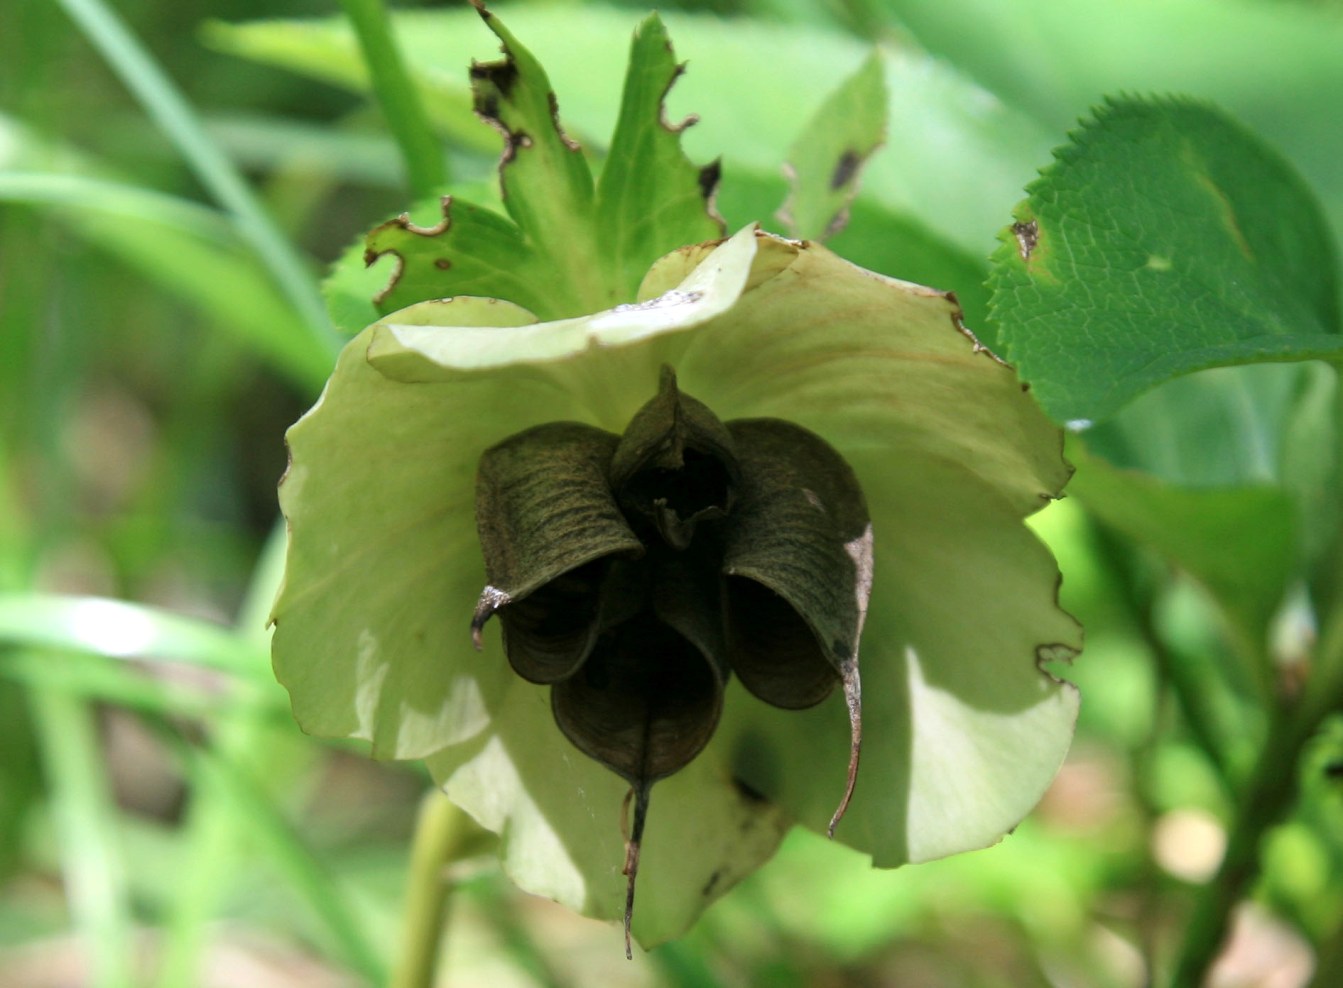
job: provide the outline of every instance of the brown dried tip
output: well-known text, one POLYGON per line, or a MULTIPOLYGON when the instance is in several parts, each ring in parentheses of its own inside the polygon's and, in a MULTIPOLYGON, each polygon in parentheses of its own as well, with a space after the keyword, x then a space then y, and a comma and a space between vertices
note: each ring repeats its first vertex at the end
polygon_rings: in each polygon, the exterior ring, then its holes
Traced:
POLYGON ((622 872, 628 878, 624 920, 625 951, 628 960, 632 960, 631 926, 637 875, 638 871, 642 836, 647 814, 651 787, 647 784, 642 784, 636 788, 632 788, 626 798, 625 805, 627 809, 630 796, 635 798, 635 812, 633 828, 626 846, 626 861, 622 872))
POLYGON ((471 622, 471 636, 475 650, 479 651, 483 649, 482 632, 484 626, 495 612, 510 602, 512 598, 507 592, 488 584, 483 590, 476 607, 471 622))
POLYGON ((839 804, 832 817, 827 829, 827 836, 832 839, 836 828, 846 812, 854 791, 860 759, 862 738, 861 701, 861 689, 860 676, 856 661, 845 662, 842 668, 843 686, 845 699, 848 710, 851 729, 851 749, 845 790, 839 804))

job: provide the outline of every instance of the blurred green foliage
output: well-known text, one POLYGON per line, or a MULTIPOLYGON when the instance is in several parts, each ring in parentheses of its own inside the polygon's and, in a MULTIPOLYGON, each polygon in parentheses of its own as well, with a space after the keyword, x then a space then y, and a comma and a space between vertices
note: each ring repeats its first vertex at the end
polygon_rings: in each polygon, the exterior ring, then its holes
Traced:
MULTIPOLYGON (((360 82, 354 44, 332 4, 137 0, 116 10, 181 92, 204 142, 185 150, 153 100, 137 99, 110 66, 87 0, 7 7, 0 35, 0 982, 7 985, 382 984, 396 954, 414 813, 428 782, 418 766, 379 763, 300 735, 269 669, 264 619, 279 578, 274 486, 285 465, 282 431, 313 401, 330 366, 332 333, 304 307, 324 269, 369 228, 411 202, 397 148, 360 82), (288 47, 237 23, 279 17, 334 19, 327 34, 298 32, 288 47), (264 249, 296 250, 305 278, 278 276, 264 249)), ((515 892, 488 855, 490 838, 468 833, 457 849, 442 984, 1120 986, 1165 982, 1229 836, 1244 832, 1256 779, 1299 784, 1283 821, 1251 821, 1260 878, 1237 892, 1236 926, 1215 984, 1343 983, 1343 727, 1336 717, 1266 767, 1314 651, 1338 650, 1343 594, 1335 373, 1319 364, 1217 370, 1165 384, 1085 436, 1086 454, 1147 475, 1133 490, 1158 484, 1216 533, 1191 553, 1178 543, 1197 534, 1120 512, 1122 474, 1108 468, 1037 519, 1065 574, 1062 603, 1088 627, 1086 656, 1067 672, 1085 696, 1075 749, 1041 808, 1006 842, 988 851, 887 873, 809 833, 794 832, 776 860, 711 910, 688 938, 625 963, 612 931, 515 892), (1238 560, 1237 529, 1287 499, 1297 514, 1297 550, 1249 625, 1273 617, 1270 639, 1256 642, 1224 609, 1238 560)), ((731 226, 772 216, 788 190, 779 168, 809 117, 880 41, 889 95, 888 146, 866 166, 849 226, 830 245, 857 264, 959 292, 970 325, 992 344, 983 282, 998 231, 1067 130, 1108 92, 1178 92, 1216 101, 1273 143, 1310 183, 1337 238, 1343 223, 1342 131, 1336 126, 1343 20, 1338 4, 1203 0, 1057 3, 893 0, 709 0, 661 6, 688 73, 673 95, 673 114, 700 114, 686 141, 693 160, 724 156, 721 207, 731 226)), ((645 6, 516 1, 499 5, 549 70, 567 115, 596 154, 611 126, 628 37, 645 6)), ((431 30, 403 20, 401 44, 429 106, 455 190, 488 189, 497 138, 468 114, 466 63, 496 50, 470 10, 453 4, 431 30)), ((1269 524, 1256 531, 1281 565, 1287 536, 1269 524)), ((1340 703, 1308 692, 1322 714, 1340 703)))

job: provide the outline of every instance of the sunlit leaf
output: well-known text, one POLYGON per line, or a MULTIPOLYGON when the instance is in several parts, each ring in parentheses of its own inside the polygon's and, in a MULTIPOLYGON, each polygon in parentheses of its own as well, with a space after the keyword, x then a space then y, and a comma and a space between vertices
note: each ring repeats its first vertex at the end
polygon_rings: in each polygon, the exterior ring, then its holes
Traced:
POLYGON ((1170 100, 1110 102, 1056 153, 1057 160, 1033 183, 994 259, 992 314, 1006 354, 1056 421, 1092 422, 1109 417, 1136 395, 1173 377, 1214 366, 1342 355, 1334 256, 1329 233, 1307 188, 1284 161, 1218 112, 1201 104, 1170 100))

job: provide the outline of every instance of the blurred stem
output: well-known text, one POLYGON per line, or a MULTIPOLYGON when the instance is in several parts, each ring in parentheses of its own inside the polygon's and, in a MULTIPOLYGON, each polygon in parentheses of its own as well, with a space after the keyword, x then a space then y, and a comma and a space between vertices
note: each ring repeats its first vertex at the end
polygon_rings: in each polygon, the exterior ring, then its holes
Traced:
POLYGON ((1317 959, 1316 968, 1307 988, 1334 988, 1343 983, 1343 924, 1337 924, 1333 936, 1327 937, 1322 941, 1317 959))
POLYGON ((162 922, 162 945, 158 959, 157 984, 163 988, 196 983, 201 979, 200 964, 216 902, 223 896, 239 866, 237 823, 215 791, 194 788, 183 832, 186 851, 174 889, 175 894, 162 922))
POLYGON ((296 310, 303 316, 310 339, 331 361, 342 343, 329 322, 312 275, 299 254, 271 220, 236 167, 211 138, 182 94, 104 0, 57 0, 176 147, 198 179, 232 217, 242 238, 250 245, 296 310))
POLYGON ((416 199, 427 198, 437 193, 447 179, 444 154, 432 129, 422 103, 408 75, 393 35, 382 0, 341 0, 344 10, 354 29, 370 74, 372 87, 403 157, 411 192, 416 199))
MULTIPOLYGON (((1142 822, 1142 833, 1153 834, 1161 812, 1154 795, 1155 765, 1158 753, 1169 729, 1171 691, 1168 677, 1161 675, 1156 681, 1152 699, 1152 721, 1147 735, 1130 753, 1134 781, 1134 797, 1142 822)), ((1137 882, 1139 906, 1136 922, 1138 946, 1146 974, 1145 987, 1153 985, 1152 972, 1157 970, 1158 944, 1162 919, 1162 873, 1155 854, 1152 841, 1147 841, 1141 859, 1137 882)))
POLYGON ((1202 985, 1225 939, 1234 907, 1243 899, 1260 871, 1259 849, 1266 832, 1286 815, 1297 797, 1301 752, 1314 735, 1324 719, 1343 705, 1343 608, 1334 608, 1316 654, 1317 672, 1296 702, 1284 701, 1275 711, 1262 752, 1241 798, 1221 865, 1214 879, 1202 889, 1186 931, 1181 953, 1171 982, 1172 988, 1202 985))
POLYGON ((1138 570, 1134 553, 1117 533, 1098 521, 1093 523, 1095 539, 1102 558, 1116 571, 1123 601, 1133 618, 1143 641, 1151 653, 1161 680, 1169 687, 1191 736, 1213 766, 1224 793, 1234 802, 1236 796, 1232 768, 1216 724, 1206 702, 1207 690, 1195 671, 1168 649, 1157 631, 1153 614, 1153 595, 1141 589, 1144 582, 1138 570))
POLYGON ((99 756, 99 742, 92 712, 79 698, 58 688, 34 687, 28 692, 50 787, 69 904, 77 922, 87 937, 93 975, 90 985, 96 988, 131 988, 136 982, 133 969, 133 933, 125 880, 116 843, 114 815, 99 756))
POLYGON ((433 985, 450 889, 445 870, 459 849, 468 825, 465 814, 435 787, 427 792, 421 804, 411 851, 400 953, 393 970, 391 988, 429 988, 433 985))
MULTIPOLYGON (((193 772, 192 798, 183 831, 186 850, 174 899, 163 923, 164 933, 156 984, 164 988, 199 983, 201 955, 207 943, 210 923, 243 861, 246 839, 257 835, 259 813, 239 812, 238 786, 231 790, 221 783, 223 776, 198 763, 205 761, 166 726, 160 731, 167 744, 182 753, 185 770, 193 772)), ((215 759, 237 771, 249 763, 263 773, 279 770, 272 755, 270 721, 263 702, 235 700, 231 715, 217 722, 213 742, 215 759)), ((266 616, 281 576, 287 535, 282 521, 274 527, 258 559, 238 615, 237 634, 260 645, 266 635, 266 616)), ((372 978, 382 971, 371 945, 360 948, 358 939, 345 936, 351 929, 358 933, 359 925, 346 917, 339 898, 301 861, 295 860, 283 870, 298 876, 295 886, 311 890, 319 914, 324 912, 334 938, 349 946, 349 961, 372 978)), ((283 860, 291 861, 290 842, 282 838, 269 844, 283 860)), ((284 780, 271 778, 267 780, 279 789, 284 780)))

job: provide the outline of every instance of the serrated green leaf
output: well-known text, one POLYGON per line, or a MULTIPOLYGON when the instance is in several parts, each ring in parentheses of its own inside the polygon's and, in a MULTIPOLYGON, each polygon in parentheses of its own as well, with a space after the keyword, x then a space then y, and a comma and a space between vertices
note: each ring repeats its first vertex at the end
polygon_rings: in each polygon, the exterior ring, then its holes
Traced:
POLYGON ((444 295, 476 293, 491 297, 505 297, 502 292, 520 290, 528 297, 534 294, 507 277, 507 259, 516 242, 515 229, 502 217, 496 181, 454 183, 454 194, 447 205, 442 196, 414 204, 408 212, 373 229, 372 234, 380 234, 380 244, 370 252, 369 234, 362 234, 338 256, 321 286, 332 322, 346 335, 352 336, 401 304, 414 304, 409 299, 437 298, 444 295), (465 228, 484 232, 482 251, 462 250, 458 241, 465 231, 460 226, 455 233, 449 228, 436 237, 409 235, 413 229, 432 230, 451 218, 453 205, 458 203, 465 228), (488 231, 501 223, 506 227, 495 240, 497 266, 491 271, 488 231), (407 278, 406 291, 397 291, 402 277, 407 278), (490 289, 498 289, 500 295, 489 295, 490 289), (446 257, 448 266, 435 263, 446 257), (453 260, 463 261, 454 269, 453 260))
MULTIPOLYGON (((986 253, 1002 220, 1003 204, 1018 195, 1023 179, 1048 151, 1058 132, 1004 104, 940 60, 911 49, 883 52, 883 65, 892 93, 889 126, 901 139, 872 161, 864 176, 865 192, 886 208, 911 215, 975 257, 986 253)), ((739 18, 728 31, 717 16, 668 12, 665 19, 689 68, 672 95, 672 111, 694 110, 702 119, 682 137, 688 154, 695 160, 724 156, 723 207, 731 228, 767 219, 782 197, 768 199, 752 212, 727 212, 737 174, 750 171, 754 180, 774 178, 785 149, 830 91, 868 52, 850 37, 816 28, 739 18), (741 86, 742 78, 769 79, 769 85, 741 86)), ((509 25, 530 41, 562 96, 566 125, 591 149, 598 150, 615 122, 610 95, 620 83, 621 67, 614 53, 626 46, 630 22, 629 12, 590 2, 579 17, 563 5, 516 5, 508 10, 509 25)), ((453 141, 491 148, 489 131, 470 117, 465 78, 453 68, 488 51, 474 10, 406 11, 395 16, 396 36, 433 117, 453 141)), ((361 92, 368 90, 355 43, 343 19, 212 24, 206 40, 236 55, 280 66, 361 92)))
POLYGON ((387 254, 398 261, 389 281, 372 299, 376 311, 385 314, 425 300, 463 295, 505 299, 541 315, 552 318, 581 311, 581 304, 558 277, 555 270, 511 221, 491 211, 455 197, 444 197, 437 208, 442 220, 431 226, 416 224, 407 213, 374 228, 367 237, 364 256, 366 265, 387 254))
POLYGON ((782 215, 794 236, 823 240, 838 232, 847 222, 849 206, 857 191, 859 175, 866 161, 885 142, 887 102, 881 58, 875 53, 833 93, 810 120, 788 153, 792 193, 782 215))
POLYGON ((389 253, 371 263, 367 259, 365 238, 362 234, 356 242, 347 247, 333 263, 321 286, 322 295, 333 324, 338 331, 351 337, 381 316, 374 300, 388 288, 396 275, 397 259, 389 253))
POLYGON ((546 288, 576 300, 568 316, 620 302, 600 265, 593 224, 595 190, 591 171, 579 145, 565 134, 560 124, 558 99, 542 66, 492 12, 480 7, 480 15, 503 44, 504 61, 472 64, 471 75, 475 111, 503 134, 505 145, 499 167, 505 207, 536 253, 542 257, 552 273, 546 288))
POLYGON ((689 118, 678 126, 669 125, 664 118, 664 98, 684 68, 676 62, 667 31, 655 13, 637 27, 631 47, 619 118, 597 188, 597 234, 608 265, 625 299, 632 297, 649 266, 673 247, 723 236, 723 222, 711 211, 718 175, 717 163, 703 168, 694 166, 681 148, 680 132, 697 118, 689 118))
POLYGON ((1097 421, 1113 414, 1134 396, 1172 377, 1215 366, 1343 355, 1343 336, 1339 336, 1334 252, 1325 224, 1307 188, 1280 158, 1213 108, 1185 101, 1112 101, 1079 131, 1034 184, 993 259, 991 311, 1006 353, 1055 421, 1097 421))
POLYGON ((504 42, 508 60, 472 67, 477 107, 505 136, 505 149, 499 169, 504 203, 512 219, 456 197, 445 197, 432 211, 442 219, 417 225, 407 214, 376 227, 366 239, 365 263, 390 254, 397 263, 368 305, 364 297, 372 280, 357 269, 354 254, 345 255, 324 290, 339 324, 356 329, 387 313, 424 300, 459 295, 507 299, 549 320, 631 300, 647 267, 669 249, 722 235, 721 222, 709 211, 717 168, 696 169, 680 149, 679 129, 665 125, 661 101, 679 73, 665 30, 655 16, 642 24, 633 41, 621 115, 599 189, 595 191, 581 151, 560 130, 555 96, 541 67, 492 14, 485 16, 504 42))

